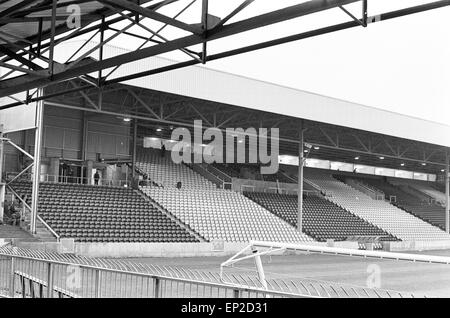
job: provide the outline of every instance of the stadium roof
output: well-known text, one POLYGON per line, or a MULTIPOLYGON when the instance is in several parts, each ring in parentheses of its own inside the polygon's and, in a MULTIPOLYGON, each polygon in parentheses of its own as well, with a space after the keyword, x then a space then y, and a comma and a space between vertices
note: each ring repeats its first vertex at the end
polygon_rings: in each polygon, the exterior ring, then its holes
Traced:
MULTIPOLYGON (((139 118, 146 122, 161 124, 186 124, 194 118, 203 118, 207 124, 236 127, 258 126, 282 128, 282 142, 286 152, 297 153, 292 143, 298 143, 298 128, 301 120, 305 121, 307 141, 321 146, 320 153, 325 158, 354 158, 356 154, 367 154, 367 163, 372 164, 382 157, 384 166, 398 167, 404 159, 418 164, 420 169, 435 172, 445 163, 450 141, 450 126, 410 117, 269 83, 199 67, 187 67, 213 60, 275 45, 381 21, 450 5, 450 0, 438 1, 371 16, 367 16, 367 0, 300 1, 294 5, 236 20, 235 16, 253 1, 245 0, 230 13, 222 17, 215 17, 208 14, 203 0, 201 23, 192 23, 160 13, 159 9, 181 0, 141 1, 137 6, 134 1, 44 0, 8 0, 0 3, 0 68, 11 69, 0 78, 0 97, 10 97, 17 102, 7 105, 0 105, 0 109, 44 99, 50 104, 96 112, 139 118), (205 43, 326 10, 339 7, 348 14, 349 21, 223 52, 208 54, 205 43), (132 52, 106 45, 110 39, 124 35, 147 40, 145 44, 132 52), (66 22, 69 4, 80 6, 81 28, 70 29, 66 22), (180 49, 189 59, 177 62, 155 56, 180 49), (181 32, 177 38, 170 40, 163 37, 160 32, 166 25, 181 32), (362 5, 362 17, 358 19, 342 6, 350 4, 362 5), (100 35, 105 37, 101 44, 90 41, 73 41, 83 35, 100 35), (162 27, 154 30, 140 23, 143 19, 159 22, 162 27), (136 26, 153 34, 147 38, 129 29, 136 26), (45 95, 37 97, 36 93, 38 87, 46 87, 45 95)), ((180 12, 189 7, 187 2, 180 12)))
MULTIPOLYGON (((450 147, 450 125, 443 124, 350 102, 258 80, 201 67, 194 66, 165 73, 156 74, 151 77, 140 78, 131 80, 124 83, 132 86, 186 96, 204 100, 227 104, 298 118, 377 133, 401 138, 450 147)), ((172 65, 174 61, 157 57, 134 62, 118 69, 112 79, 136 73, 141 69, 152 69, 172 65)))
MULTIPOLYGON (((298 129, 300 120, 304 120, 306 142, 319 146, 311 154, 312 158, 340 161, 433 173, 439 173, 445 163, 446 153, 450 144, 450 126, 303 91, 198 66, 194 66, 143 78, 138 78, 104 88, 101 95, 98 89, 82 80, 78 80, 47 87, 48 105, 140 119, 142 135, 152 136, 159 135, 170 139, 170 130, 160 133, 155 128, 179 125, 192 128, 194 119, 202 119, 205 127, 235 128, 262 127, 280 127, 281 140, 280 154, 298 155, 298 147, 293 147, 293 143, 298 143, 298 129), (59 97, 59 92, 66 92, 59 97)), ((152 57, 116 68, 110 79, 125 77, 140 70, 158 68, 173 64, 171 60, 159 57, 152 57)), ((113 56, 127 52, 123 48, 104 46, 104 56, 113 56)), ((63 46, 65 52, 72 52, 79 42, 66 42, 63 46)), ((85 44, 84 50, 88 51, 97 44, 93 42, 85 44)), ((65 55, 57 57, 64 59, 65 55)))
POLYGON ((393 11, 381 13, 372 16, 368 15, 368 0, 321 0, 277 2, 278 7, 265 12, 253 12, 243 18, 239 15, 251 4, 258 1, 248 0, 234 3, 230 12, 215 16, 209 13, 208 4, 213 0, 202 0, 196 21, 185 21, 177 16, 189 8, 196 0, 182 4, 181 10, 173 17, 160 12, 167 6, 184 2, 180 0, 142 1, 116 0, 8 0, 0 2, 0 66, 20 75, 2 77, 0 83, 0 97, 11 95, 98 72, 97 84, 103 86, 111 84, 102 70, 145 58, 179 50, 185 53, 189 59, 171 66, 156 70, 144 70, 131 75, 135 78, 188 66, 280 44, 356 27, 366 27, 371 23, 379 22, 450 5, 450 0, 435 1, 411 7, 406 7, 393 11), (346 13, 344 22, 296 34, 297 28, 290 26, 289 31, 294 34, 234 49, 227 49, 219 53, 209 54, 208 43, 258 29, 264 30, 268 26, 324 12, 333 9, 341 9, 346 13), (94 60, 81 57, 77 60, 70 60, 65 63, 56 63, 53 58, 59 44, 67 40, 96 34, 100 34, 102 44, 97 47, 98 58, 94 60), (148 43, 131 52, 106 58, 102 53, 103 45, 115 38, 124 35, 147 39, 148 43), (165 28, 179 30, 176 37, 166 38, 160 32, 165 28), (131 30, 134 26, 151 33, 150 37, 143 36, 131 30), (145 26, 142 20, 163 24, 162 28, 145 26), (348 10, 348 5, 357 5, 358 15, 348 10), (74 14, 79 18, 79 25, 71 20, 74 14), (114 34, 105 36, 106 32, 114 34), (125 27, 121 22, 128 23, 125 27))

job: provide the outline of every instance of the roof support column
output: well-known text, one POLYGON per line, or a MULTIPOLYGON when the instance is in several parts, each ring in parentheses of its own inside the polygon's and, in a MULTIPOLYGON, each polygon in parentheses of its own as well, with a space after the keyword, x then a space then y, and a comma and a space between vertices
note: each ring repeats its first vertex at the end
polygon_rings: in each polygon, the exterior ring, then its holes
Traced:
POLYGON ((300 121, 299 132, 299 152, 298 175, 298 209, 297 226, 297 230, 301 233, 302 233, 303 223, 303 177, 304 155, 303 147, 304 143, 304 137, 303 120, 300 121))
POLYGON ((4 135, 3 132, 3 125, 0 125, 0 223, 4 222, 3 221, 4 209, 5 188, 5 187, 2 182, 3 178, 2 179, 3 173, 3 166, 4 146, 4 142, 2 139, 4 135))
POLYGON ((445 220, 445 228, 446 232, 450 234, 450 183, 449 177, 450 171, 450 160, 448 151, 447 151, 446 155, 446 159, 445 178, 444 176, 445 184, 446 203, 445 220))
MULTIPOLYGON (((30 232, 35 235, 36 232, 36 226, 38 206, 39 190, 40 173, 41 153, 42 142, 43 128, 43 122, 44 100, 39 100, 36 105, 36 123, 35 136, 34 157, 34 161, 32 179, 32 198, 31 215, 30 232)), ((44 92, 44 88, 38 88, 38 97, 43 96, 44 92)))
POLYGON ((137 145, 137 119, 134 119, 133 122, 133 133, 132 158, 132 180, 134 183, 134 181, 136 177, 136 163, 137 145))
POLYGON ((0 125, 0 183, 2 182, 3 178, 3 166, 4 148, 4 141, 1 139, 4 137, 3 130, 3 125, 0 125))

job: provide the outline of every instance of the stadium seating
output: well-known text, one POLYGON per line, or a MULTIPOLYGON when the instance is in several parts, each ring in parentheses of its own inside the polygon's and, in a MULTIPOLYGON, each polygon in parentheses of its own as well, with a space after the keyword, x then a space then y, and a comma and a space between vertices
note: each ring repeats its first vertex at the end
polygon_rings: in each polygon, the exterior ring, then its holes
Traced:
MULTIPOLYGON (((192 235, 158 210, 153 205, 131 189, 114 187, 80 185, 48 183, 41 183, 38 210, 39 215, 62 237, 73 238, 81 242, 193 242, 198 241, 192 235)), ((15 182, 12 187, 21 195, 26 195, 31 198, 31 182, 15 182)))
POLYGON ((216 185, 206 179, 203 178, 188 167, 183 164, 176 164, 172 161, 170 152, 165 152, 163 157, 160 150, 145 148, 139 148, 136 164, 139 169, 147 174, 150 180, 165 188, 176 188, 177 182, 181 182, 183 188, 191 189, 195 188, 200 189, 215 189, 216 185))
POLYGON ((435 182, 431 184, 432 187, 437 190, 443 193, 445 193, 445 184, 443 183, 437 183, 435 182))
POLYGON ((428 182, 416 180, 398 179, 389 179, 389 182, 395 185, 406 185, 423 193, 432 198, 436 201, 442 204, 445 204, 446 200, 445 195, 446 194, 438 190, 429 184, 428 182))
MULTIPOLYGON (((230 177, 235 178, 241 178, 241 173, 239 165, 231 164, 222 164, 214 163, 211 165, 224 173, 230 177)), ((260 180, 261 178, 254 177, 256 178, 254 179, 258 179, 260 180)))
POLYGON ((400 208, 442 229, 445 229, 445 208, 433 202, 426 202, 415 196, 402 190, 402 189, 386 182, 381 179, 366 178, 360 180, 360 181, 384 192, 387 200, 390 200, 392 195, 396 198, 391 203, 400 208))
MULTIPOLYGON (((303 231, 314 238, 319 241, 325 241, 328 239, 333 239, 337 241, 343 241, 352 236, 375 236, 382 237, 382 240, 396 240, 392 236, 378 228, 319 196, 315 195, 304 196, 303 207, 303 231)), ((285 220, 294 226, 297 227, 298 205, 298 197, 295 195, 288 195, 265 193, 257 193, 249 192, 244 194, 261 205, 271 212, 285 220)))
POLYGON ((221 163, 223 164, 214 163, 213 166, 232 178, 250 179, 255 180, 260 180, 272 182, 276 182, 289 183, 293 183, 293 180, 289 179, 285 174, 280 171, 274 174, 260 174, 260 164, 243 164, 221 163))
POLYGON ((253 240, 284 242, 301 242, 314 241, 310 237, 299 233, 290 225, 240 193, 218 189, 213 191, 193 189, 182 190, 174 189, 165 189, 153 187, 143 187, 142 190, 153 199, 178 218, 208 240, 223 240, 229 242, 246 242, 253 240))
POLYGON ((375 200, 363 193, 332 177, 331 172, 324 171, 316 169, 305 169, 305 177, 324 190, 327 194, 327 199, 398 238, 405 241, 420 240, 449 240, 450 236, 443 231, 420 219, 398 208, 383 200, 375 200))
MULTIPOLYGON (((147 172, 151 180, 164 186, 162 187, 154 187, 142 186, 141 190, 160 205, 209 241, 218 239, 230 242, 247 242, 251 240, 278 241, 287 242, 299 242, 314 241, 310 237, 298 233, 294 228, 242 194, 217 188, 209 181, 185 165, 172 163, 169 152, 162 156, 160 150, 141 149, 138 158, 138 163, 142 170, 147 172), (182 189, 175 189, 176 181, 182 181, 182 189)), ((224 172, 236 177, 238 173, 233 171, 240 169, 240 165, 226 165, 214 164, 216 168, 221 167, 224 172)), ((259 173, 259 167, 255 165, 250 165, 246 168, 252 169, 253 174, 259 173)))

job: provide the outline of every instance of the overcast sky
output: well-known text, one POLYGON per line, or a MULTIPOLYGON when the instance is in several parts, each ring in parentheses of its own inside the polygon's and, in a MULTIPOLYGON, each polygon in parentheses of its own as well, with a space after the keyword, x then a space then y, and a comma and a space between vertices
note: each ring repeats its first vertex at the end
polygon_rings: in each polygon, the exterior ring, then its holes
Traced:
MULTIPOLYGON (((369 25, 368 29, 357 28, 283 45, 209 63, 207 67, 222 70, 313 92, 356 102, 450 125, 450 7, 369 25)), ((412 1, 398 1, 406 4, 412 1)))
MULTIPOLYGON (((369 25, 368 28, 355 28, 224 59, 208 63, 207 67, 351 101, 450 125, 450 7, 439 9, 369 25)), ((316 14, 238 36, 231 40, 219 41, 210 45, 210 53, 290 34, 345 21, 350 18, 337 8, 327 12, 316 14)), ((404 0, 378 0, 369 2, 369 15, 432 1, 404 0)), ((278 1, 257 0, 236 19, 275 8, 278 1)), ((211 1, 210 12, 221 17, 225 16, 230 7, 219 1, 211 1)), ((348 7, 355 15, 360 16, 360 3, 348 7)), ((188 13, 196 12, 195 7, 182 16, 185 20, 196 19, 188 13)), ((285 0, 282 5, 300 2, 285 0)), ((226 4, 236 4, 241 2, 228 0, 226 4)))

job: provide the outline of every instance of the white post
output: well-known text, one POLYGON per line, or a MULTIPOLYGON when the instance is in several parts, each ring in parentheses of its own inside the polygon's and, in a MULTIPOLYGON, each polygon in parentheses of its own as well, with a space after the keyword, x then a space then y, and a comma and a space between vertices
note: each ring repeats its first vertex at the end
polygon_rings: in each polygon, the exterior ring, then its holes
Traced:
MULTIPOLYGON (((266 280, 264 271, 260 255, 257 255, 254 257, 255 261, 255 265, 257 269, 258 275, 260 282, 265 290, 268 290, 268 286, 266 280)), ((252 251, 253 253, 257 253, 258 251, 254 248, 252 246, 252 251)))
POLYGON ((3 160, 4 152, 3 154, 4 147, 4 143, 2 139, 4 135, 3 132, 3 125, 0 125, 0 223, 4 222, 3 221, 4 209, 4 203, 5 187, 3 183, 2 184, 3 177, 2 179, 3 173, 3 160))
POLYGON ((450 166, 450 160, 448 152, 447 151, 446 159, 446 163, 445 176, 444 181, 445 179, 445 186, 446 202, 445 223, 445 228, 446 232, 450 234, 450 223, 449 225, 450 219, 450 182, 449 177, 450 169, 449 164, 450 166))
POLYGON ((299 152, 298 175, 298 212, 297 225, 297 229, 300 233, 304 232, 301 230, 303 229, 302 225, 303 221, 303 177, 304 155, 304 139, 303 122, 302 120, 299 129, 299 152))
POLYGON ((133 132, 132 151, 132 182, 134 182, 136 175, 135 169, 136 165, 137 144, 137 119, 134 119, 133 124, 133 132))
POLYGON ((2 182, 3 172, 3 166, 4 148, 4 141, 1 139, 4 137, 3 130, 3 125, 0 125, 0 183, 2 182))
MULTIPOLYGON (((35 135, 34 158, 33 174, 32 187, 32 206, 30 228, 30 232, 35 235, 36 232, 36 225, 38 206, 40 173, 41 151, 42 142, 43 126, 43 122, 44 100, 39 100, 36 105, 36 122, 35 135)), ((39 97, 43 96, 43 88, 39 88, 37 96, 39 97)))

